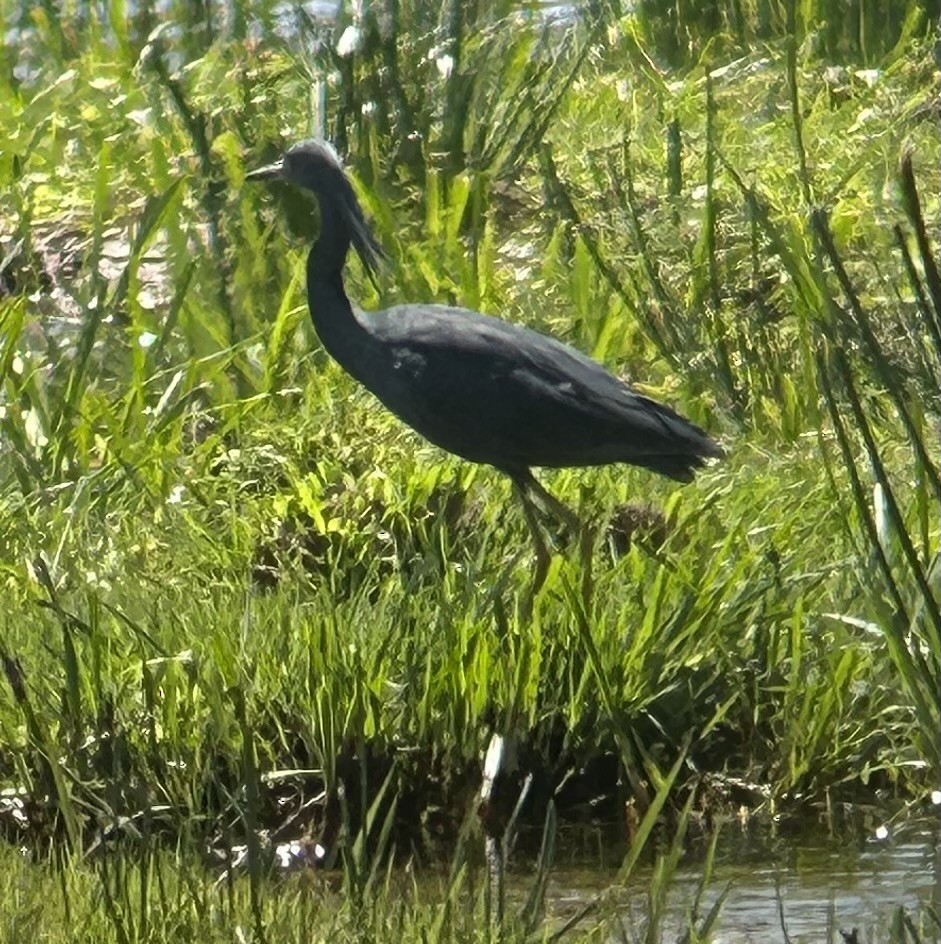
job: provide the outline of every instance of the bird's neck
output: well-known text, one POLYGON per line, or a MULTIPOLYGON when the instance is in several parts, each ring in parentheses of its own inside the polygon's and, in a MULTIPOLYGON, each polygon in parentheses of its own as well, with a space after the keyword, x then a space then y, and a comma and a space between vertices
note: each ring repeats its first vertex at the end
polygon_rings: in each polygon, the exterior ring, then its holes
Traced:
POLYGON ((354 314, 343 285, 342 268, 349 240, 344 241, 342 252, 336 256, 338 243, 325 244, 322 237, 310 250, 307 265, 307 283, 309 307, 314 327, 322 344, 329 354, 348 372, 359 380, 357 366, 368 357, 371 338, 354 314))
POLYGON ((332 198, 319 195, 320 221, 320 236, 314 245, 308 261, 308 276, 315 269, 318 274, 325 278, 342 272, 351 242, 348 225, 342 213, 332 198))

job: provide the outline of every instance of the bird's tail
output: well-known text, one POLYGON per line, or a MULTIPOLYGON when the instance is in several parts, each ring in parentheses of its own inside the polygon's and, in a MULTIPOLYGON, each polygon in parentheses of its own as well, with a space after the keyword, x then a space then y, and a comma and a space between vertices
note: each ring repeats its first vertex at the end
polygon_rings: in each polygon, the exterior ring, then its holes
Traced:
POLYGON ((658 419, 667 434, 664 438, 663 448, 633 459, 635 463, 672 479, 683 482, 691 482, 697 470, 704 467, 710 459, 724 458, 725 453, 721 446, 701 428, 662 404, 655 404, 658 408, 658 419))

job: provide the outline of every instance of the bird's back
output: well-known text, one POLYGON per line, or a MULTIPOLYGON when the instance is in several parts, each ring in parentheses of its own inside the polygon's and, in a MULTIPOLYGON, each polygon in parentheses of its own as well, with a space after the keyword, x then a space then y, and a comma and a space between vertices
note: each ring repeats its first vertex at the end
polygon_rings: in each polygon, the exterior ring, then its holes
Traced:
POLYGON ((586 466, 623 462, 642 466, 680 480, 689 480, 706 457, 721 455, 719 448, 703 431, 670 409, 632 390, 590 358, 554 339, 531 330, 464 309, 433 305, 403 305, 357 317, 373 341, 363 382, 391 410, 430 441, 462 457, 510 471, 531 466, 557 467, 586 466))

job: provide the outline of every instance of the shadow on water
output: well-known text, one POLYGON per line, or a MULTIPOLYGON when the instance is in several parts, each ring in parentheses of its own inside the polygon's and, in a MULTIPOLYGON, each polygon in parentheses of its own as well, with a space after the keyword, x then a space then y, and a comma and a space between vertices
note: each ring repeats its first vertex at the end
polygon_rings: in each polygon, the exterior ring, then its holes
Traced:
MULTIPOLYGON (((858 942, 886 940, 888 929, 899 906, 917 921, 926 917, 921 933, 922 942, 941 940, 941 931, 928 917, 927 908, 941 914, 941 823, 935 818, 906 823, 884 840, 872 834, 828 835, 825 827, 775 835, 764 827, 726 824, 721 831, 711 879, 699 903, 697 925, 725 889, 729 888, 713 938, 725 944, 823 940, 842 944, 841 931, 851 935, 855 927, 858 942)), ((557 865, 551 873, 547 902, 552 924, 564 921, 617 882, 616 868, 598 868, 596 861, 557 865)), ((662 940, 683 940, 702 877, 708 842, 691 842, 667 894, 666 913, 660 936, 662 940)), ((636 870, 623 889, 612 891, 605 908, 627 929, 642 935, 648 909, 648 890, 652 884, 653 866, 636 870)))

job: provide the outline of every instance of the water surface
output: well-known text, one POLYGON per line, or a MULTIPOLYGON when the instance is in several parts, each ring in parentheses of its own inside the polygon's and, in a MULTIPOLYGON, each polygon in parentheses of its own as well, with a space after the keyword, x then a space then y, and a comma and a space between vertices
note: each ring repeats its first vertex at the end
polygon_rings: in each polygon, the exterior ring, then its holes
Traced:
MULTIPOLYGON (((824 828, 803 831, 798 835, 774 835, 767 830, 726 825, 721 831, 714 870, 699 907, 700 922, 727 885, 729 889, 713 939, 724 944, 758 944, 806 941, 843 943, 839 930, 849 933, 856 927, 859 943, 888 940, 888 928, 899 905, 919 924, 924 943, 941 941, 941 932, 931 924, 926 906, 941 914, 941 831, 937 816, 903 826, 882 841, 873 833, 849 836, 828 835, 824 828)), ((549 909, 554 921, 563 921, 616 881, 616 869, 561 866, 553 870, 548 889, 549 909)), ((686 917, 695 900, 703 871, 704 843, 693 842, 669 891, 662 939, 677 941, 686 929, 686 917)), ((643 934, 652 868, 638 869, 623 889, 612 891, 604 913, 614 910, 627 929, 643 934)))

